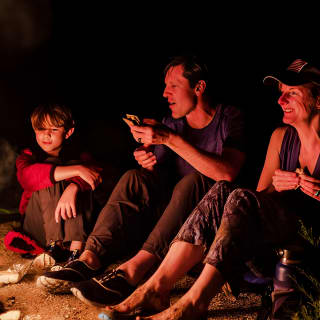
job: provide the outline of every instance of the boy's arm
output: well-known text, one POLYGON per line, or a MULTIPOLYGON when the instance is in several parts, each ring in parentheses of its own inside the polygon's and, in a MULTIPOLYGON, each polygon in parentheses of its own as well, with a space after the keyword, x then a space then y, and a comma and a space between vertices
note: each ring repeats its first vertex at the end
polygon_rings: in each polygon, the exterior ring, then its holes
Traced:
POLYGON ((101 183, 102 179, 100 174, 102 170, 93 160, 91 156, 87 153, 81 153, 80 158, 81 164, 63 166, 59 166, 55 168, 54 175, 54 179, 57 181, 65 180, 74 183, 78 185, 81 191, 86 191, 95 189, 99 183, 101 183))
POLYGON ((81 191, 90 190, 90 189, 94 190, 97 185, 101 182, 101 177, 99 172, 101 169, 96 166, 87 167, 83 165, 59 166, 49 163, 36 163, 33 157, 31 150, 25 149, 16 161, 17 173, 17 178, 23 189, 32 192, 48 187, 52 186, 56 181, 69 180, 77 184, 81 191))
POLYGON ((75 183, 70 183, 64 191, 61 196, 58 202, 55 212, 55 220, 57 223, 61 221, 61 217, 64 221, 65 220, 77 217, 76 206, 76 199, 79 189, 78 185, 74 184, 75 183))

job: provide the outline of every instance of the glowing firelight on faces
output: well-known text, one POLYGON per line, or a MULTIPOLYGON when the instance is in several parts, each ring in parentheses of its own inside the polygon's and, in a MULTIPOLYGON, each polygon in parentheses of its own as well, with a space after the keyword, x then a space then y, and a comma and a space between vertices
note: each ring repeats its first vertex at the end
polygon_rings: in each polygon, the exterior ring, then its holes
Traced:
POLYGON ((167 73, 165 79, 165 87, 163 95, 167 99, 172 113, 172 117, 176 119, 180 118, 185 116, 195 109, 197 99, 195 93, 195 89, 190 87, 189 80, 184 77, 183 74, 184 71, 182 66, 178 65, 170 68, 167 73))
POLYGON ((292 125, 298 121, 309 120, 312 109, 315 103, 314 99, 312 97, 310 89, 305 86, 289 86, 282 83, 279 86, 281 93, 278 102, 282 109, 284 113, 283 119, 283 123, 292 125))
POLYGON ((37 144, 49 155, 54 156, 58 156, 63 144, 64 140, 69 138, 73 132, 73 128, 66 132, 65 127, 57 127, 51 124, 50 119, 46 119, 48 120, 43 124, 41 128, 34 128, 37 144))

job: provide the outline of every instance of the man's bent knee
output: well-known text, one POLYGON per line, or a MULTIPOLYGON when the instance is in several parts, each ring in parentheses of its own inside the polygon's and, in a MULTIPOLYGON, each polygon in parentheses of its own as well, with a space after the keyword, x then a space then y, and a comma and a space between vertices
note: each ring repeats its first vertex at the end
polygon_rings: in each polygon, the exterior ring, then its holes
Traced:
POLYGON ((206 183, 205 180, 210 178, 207 178, 203 175, 197 172, 195 172, 187 175, 182 178, 176 185, 174 189, 173 193, 181 193, 185 194, 185 192, 189 192, 200 187, 203 189, 206 183))
POLYGON ((143 183, 147 180, 145 179, 151 178, 151 174, 142 170, 136 169, 130 169, 123 174, 119 181, 119 183, 124 184, 137 184, 143 183))

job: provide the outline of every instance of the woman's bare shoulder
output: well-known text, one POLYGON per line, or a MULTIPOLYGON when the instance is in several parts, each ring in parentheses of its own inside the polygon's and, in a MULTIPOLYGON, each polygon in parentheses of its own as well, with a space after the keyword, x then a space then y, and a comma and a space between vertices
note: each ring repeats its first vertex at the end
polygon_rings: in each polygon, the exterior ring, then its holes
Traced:
POLYGON ((289 126, 282 126, 277 128, 273 131, 271 139, 275 140, 276 141, 282 142, 283 138, 288 127, 289 126))

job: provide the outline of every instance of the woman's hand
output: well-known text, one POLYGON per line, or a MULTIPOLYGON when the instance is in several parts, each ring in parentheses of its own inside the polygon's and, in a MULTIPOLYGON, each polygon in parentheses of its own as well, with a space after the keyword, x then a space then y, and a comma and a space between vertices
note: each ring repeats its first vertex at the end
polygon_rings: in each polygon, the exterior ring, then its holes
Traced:
POLYGON ((281 191, 290 190, 296 189, 299 185, 299 181, 300 179, 298 174, 294 172, 285 171, 278 169, 277 170, 276 169, 272 178, 272 183, 276 191, 281 192, 281 191))
POLYGON ((58 202, 55 212, 55 220, 58 224, 61 220, 61 218, 64 220, 70 219, 76 217, 77 213, 76 212, 76 197, 79 190, 79 188, 76 184, 72 183, 68 185, 68 186, 64 191, 61 196, 58 202))
POLYGON ((304 174, 300 175, 300 180, 299 184, 301 188, 301 191, 305 192, 304 193, 317 200, 320 201, 320 180, 304 174))

